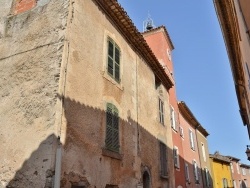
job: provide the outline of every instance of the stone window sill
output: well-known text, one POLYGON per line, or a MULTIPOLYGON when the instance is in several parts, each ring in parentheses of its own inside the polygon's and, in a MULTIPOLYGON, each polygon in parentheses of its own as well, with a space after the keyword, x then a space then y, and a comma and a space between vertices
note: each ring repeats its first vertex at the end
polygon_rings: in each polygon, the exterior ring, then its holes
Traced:
POLYGON ((122 160, 122 155, 119 153, 112 151, 109 150, 105 148, 102 148, 102 155, 105 156, 113 158, 113 159, 122 160))

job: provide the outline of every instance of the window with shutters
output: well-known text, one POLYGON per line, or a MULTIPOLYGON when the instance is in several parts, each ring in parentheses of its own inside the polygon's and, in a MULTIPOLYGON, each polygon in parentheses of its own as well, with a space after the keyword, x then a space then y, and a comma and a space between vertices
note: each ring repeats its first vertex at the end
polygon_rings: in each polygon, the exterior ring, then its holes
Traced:
POLYGON ((119 83, 120 83, 120 49, 116 43, 110 38, 108 38, 108 50, 107 67, 107 71, 108 73, 113 79, 119 83))
POLYGON ((170 114, 171 122, 171 126, 176 132, 177 130, 177 116, 175 112, 173 107, 171 105, 170 107, 170 114))
POLYGON ((228 188, 228 183, 226 178, 223 178, 222 180, 223 184, 223 188, 228 188))
POLYGON ((160 162, 161 172, 161 176, 166 177, 168 175, 167 172, 167 158, 166 154, 167 150, 166 149, 166 145, 164 143, 160 142, 160 162))
POLYGON ((175 167, 179 169, 180 168, 179 155, 178 147, 175 146, 173 149, 174 164, 175 167))
POLYGON ((106 138, 105 143, 106 149, 116 152, 119 152, 119 117, 118 110, 113 104, 109 103, 107 103, 106 116, 106 138))
POLYGON ((190 146, 192 150, 195 150, 195 144, 194 139, 194 135, 192 131, 192 130, 189 129, 189 136, 190 142, 190 146))
POLYGON ((164 105, 163 101, 159 98, 159 120, 162 125, 164 125, 164 105))
POLYGON ((194 177, 195 183, 198 184, 199 182, 199 175, 197 163, 194 159, 193 162, 194 177))
POLYGON ((190 183, 191 181, 190 180, 189 167, 188 163, 185 163, 185 176, 186 182, 190 183))
POLYGON ((206 187, 210 187, 210 176, 209 172, 207 168, 205 168, 205 183, 206 187))
POLYGON ((178 128, 180 129, 180 135, 183 139, 184 137, 184 132, 183 127, 178 128))
POLYGON ((203 160, 206 162, 206 155, 204 143, 201 143, 202 149, 203 160))

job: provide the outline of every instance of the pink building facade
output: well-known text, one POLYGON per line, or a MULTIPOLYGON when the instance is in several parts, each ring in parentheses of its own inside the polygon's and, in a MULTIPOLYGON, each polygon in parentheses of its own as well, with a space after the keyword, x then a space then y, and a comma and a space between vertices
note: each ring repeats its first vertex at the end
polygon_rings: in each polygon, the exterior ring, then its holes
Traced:
MULTIPOLYGON (((182 134, 180 131, 180 126, 179 111, 177 99, 176 94, 176 89, 175 84, 169 91, 170 115, 169 113, 171 125, 166 125, 172 130, 173 152, 174 171, 175 179, 175 187, 186 187, 185 174, 185 168, 183 148, 182 144, 183 140, 182 134)), ((171 52, 174 48, 170 38, 165 27, 161 25, 160 27, 152 29, 143 33, 144 38, 156 56, 158 60, 162 65, 165 70, 166 74, 168 75, 174 80, 173 74, 174 70, 173 64, 171 56, 171 52)))
POLYGON ((199 188, 203 188, 203 181, 199 152, 199 147, 197 143, 197 130, 199 123, 195 118, 194 116, 187 106, 184 102, 179 102, 178 105, 179 105, 180 115, 180 129, 182 129, 182 143, 184 149, 185 147, 184 154, 185 178, 186 186, 187 188, 191 188, 195 187, 199 188))

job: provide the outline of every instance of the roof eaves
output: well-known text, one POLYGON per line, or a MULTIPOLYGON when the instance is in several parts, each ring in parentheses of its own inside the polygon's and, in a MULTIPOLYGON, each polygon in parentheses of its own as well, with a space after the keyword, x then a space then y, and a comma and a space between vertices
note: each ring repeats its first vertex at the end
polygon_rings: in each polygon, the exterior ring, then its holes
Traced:
POLYGON ((155 74, 166 88, 170 89, 174 84, 173 80, 166 74, 164 69, 161 65, 141 34, 134 25, 124 9, 123 9, 117 1, 118 0, 93 0, 105 13, 113 22, 115 25, 117 27, 124 37, 138 54, 144 59, 151 68, 155 74))

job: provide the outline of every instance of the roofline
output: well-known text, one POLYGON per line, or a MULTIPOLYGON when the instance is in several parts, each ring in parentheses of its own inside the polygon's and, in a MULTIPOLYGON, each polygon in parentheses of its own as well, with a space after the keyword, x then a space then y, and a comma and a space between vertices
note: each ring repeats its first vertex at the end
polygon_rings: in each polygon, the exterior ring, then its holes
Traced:
POLYGON ((241 160, 237 158, 232 156, 225 156, 227 157, 231 160, 237 161, 237 162, 241 160))
POLYGON ((93 0, 108 17, 113 23, 114 25, 117 29, 124 37, 127 41, 132 47, 145 61, 147 63, 158 78, 167 89, 170 89, 174 84, 173 80, 166 74, 164 69, 157 59, 150 47, 148 45, 141 33, 139 32, 129 17, 126 12, 117 1, 118 0, 93 0))
MULTIPOLYGON (((237 16, 235 12, 234 6, 234 2, 231 0, 213 0, 215 8, 220 25, 222 32, 228 55, 229 59, 234 80, 236 93, 240 110, 240 114, 244 125, 250 126, 249 121, 247 113, 247 108, 246 103, 244 97, 246 89, 245 86, 244 70, 242 64, 242 60, 240 50, 240 44, 239 42, 241 39, 238 25, 237 16)), ((248 129, 248 133, 250 133, 249 128, 248 129)))
POLYGON ((174 51, 174 46, 171 39, 165 26, 164 25, 154 28, 151 29, 142 33, 144 35, 146 35, 150 33, 154 32, 158 30, 163 29, 167 39, 170 45, 172 51, 173 49, 174 51))
POLYGON ((182 114, 185 119, 189 122, 197 129, 206 137, 210 134, 202 127, 202 126, 195 117, 191 111, 185 103, 184 101, 179 101, 178 104, 179 110, 182 114))
MULTIPOLYGON (((209 157, 214 160, 217 161, 219 161, 230 164, 232 162, 225 159, 219 158, 212 154, 209 154, 209 157)), ((223 156, 221 155, 219 156, 225 157, 227 156, 223 156)))
POLYGON ((249 169, 250 167, 250 165, 244 164, 243 165, 241 162, 240 167, 244 167, 249 169))

